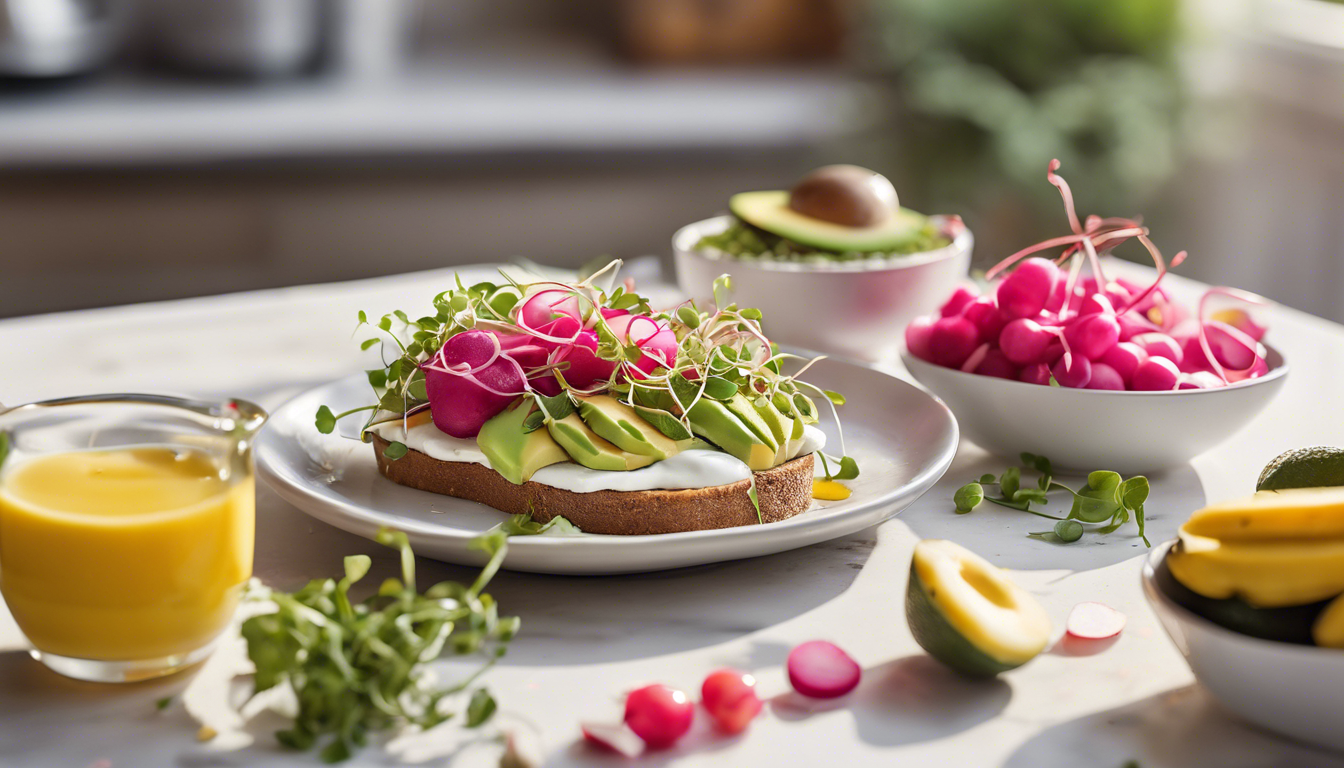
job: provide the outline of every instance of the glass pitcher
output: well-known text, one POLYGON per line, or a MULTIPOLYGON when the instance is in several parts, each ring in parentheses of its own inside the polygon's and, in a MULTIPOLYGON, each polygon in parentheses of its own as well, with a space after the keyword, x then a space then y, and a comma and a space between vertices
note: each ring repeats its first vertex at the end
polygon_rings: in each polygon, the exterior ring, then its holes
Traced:
POLYGON ((203 660, 232 616, 252 570, 255 523, 255 485, 251 443, 267 416, 259 406, 235 399, 213 404, 165 396, 124 394, 58 399, 0 410, 0 590, 18 626, 33 645, 32 655, 58 673, 78 679, 108 682, 132 681, 168 674, 203 660))

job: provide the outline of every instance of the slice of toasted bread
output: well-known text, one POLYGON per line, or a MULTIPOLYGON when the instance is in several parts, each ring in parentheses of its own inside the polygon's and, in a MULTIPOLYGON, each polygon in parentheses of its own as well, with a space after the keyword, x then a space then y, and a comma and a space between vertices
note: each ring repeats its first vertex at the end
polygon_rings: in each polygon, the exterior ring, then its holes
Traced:
POLYGON ((373 443, 380 472, 391 481, 413 488, 479 502, 511 514, 531 513, 534 521, 545 523, 555 516, 562 516, 587 533, 626 535, 657 534, 723 528, 781 521, 807 510, 812 499, 813 459, 810 453, 770 469, 754 473, 761 518, 749 497, 750 481, 743 480, 730 484, 705 488, 674 490, 573 492, 531 481, 519 485, 511 482, 494 470, 476 463, 440 461, 413 449, 395 462, 382 455, 389 442, 373 434, 373 443))

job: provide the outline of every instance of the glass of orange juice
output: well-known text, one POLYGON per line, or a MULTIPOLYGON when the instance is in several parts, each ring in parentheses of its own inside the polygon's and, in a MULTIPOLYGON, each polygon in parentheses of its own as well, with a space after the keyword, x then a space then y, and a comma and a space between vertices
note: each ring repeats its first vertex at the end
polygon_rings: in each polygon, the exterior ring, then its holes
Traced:
POLYGON ((252 569, 255 523, 255 486, 251 441, 267 416, 258 406, 238 400, 210 403, 153 395, 107 395, 46 401, 0 411, 0 594, 34 649, 31 654, 56 672, 79 679, 110 682, 139 680, 175 672, 204 658, 232 616, 252 569))

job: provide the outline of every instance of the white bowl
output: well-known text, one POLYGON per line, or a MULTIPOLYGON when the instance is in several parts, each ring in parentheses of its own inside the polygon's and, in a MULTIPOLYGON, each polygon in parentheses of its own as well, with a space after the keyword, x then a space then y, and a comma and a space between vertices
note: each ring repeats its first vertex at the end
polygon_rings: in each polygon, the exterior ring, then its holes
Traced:
MULTIPOLYGON (((893 359, 901 344, 904 326, 916 317, 935 310, 965 278, 970 262, 974 236, 961 225, 948 246, 931 251, 901 256, 821 264, 738 259, 714 249, 694 248, 703 236, 721 233, 732 221, 726 215, 686 225, 672 237, 680 288, 698 302, 711 301, 713 280, 726 273, 733 277, 735 303, 763 311, 765 332, 776 342, 872 362, 893 359)), ((947 217, 933 216, 930 220, 941 229, 951 225, 947 217)))
POLYGON ((904 351, 901 359, 917 381, 945 401, 957 417, 963 436, 993 453, 1014 457, 1025 451, 1049 457, 1057 467, 1087 471, 1103 469, 1129 474, 1163 470, 1184 463, 1231 436, 1254 418, 1282 388, 1289 368, 1278 351, 1267 347, 1268 373, 1262 377, 1215 389, 1156 392, 1107 391, 1044 386, 964 372, 923 361, 904 351))
POLYGON ((1174 541, 1154 547, 1142 570, 1143 590, 1162 624, 1187 661, 1198 681, 1232 713, 1275 732, 1332 749, 1344 751, 1344 651, 1265 640, 1243 635, 1217 625, 1180 606, 1160 589, 1154 574, 1174 541))

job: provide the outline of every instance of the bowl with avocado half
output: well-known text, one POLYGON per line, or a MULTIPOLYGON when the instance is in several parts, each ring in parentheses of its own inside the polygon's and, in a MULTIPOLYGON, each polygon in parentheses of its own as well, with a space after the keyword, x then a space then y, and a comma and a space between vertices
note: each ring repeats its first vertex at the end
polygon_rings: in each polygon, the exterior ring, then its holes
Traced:
POLYGON ((1248 497, 1217 503, 1197 511, 1181 526, 1178 539, 1153 549, 1141 573, 1145 595, 1197 678, 1226 708, 1245 719, 1279 733, 1336 750, 1344 750, 1344 667, 1344 487, 1263 489, 1248 497))
POLYGON ((735 303, 758 309, 769 319, 768 332, 783 343, 869 361, 892 360, 901 344, 901 329, 918 315, 932 310, 967 276, 974 237, 957 216, 928 216, 900 206, 894 185, 881 174, 851 165, 826 166, 808 174, 790 189, 737 193, 729 201, 730 214, 691 223, 674 234, 673 245, 680 287, 699 302, 713 299, 702 290, 721 274, 730 274, 735 303))

